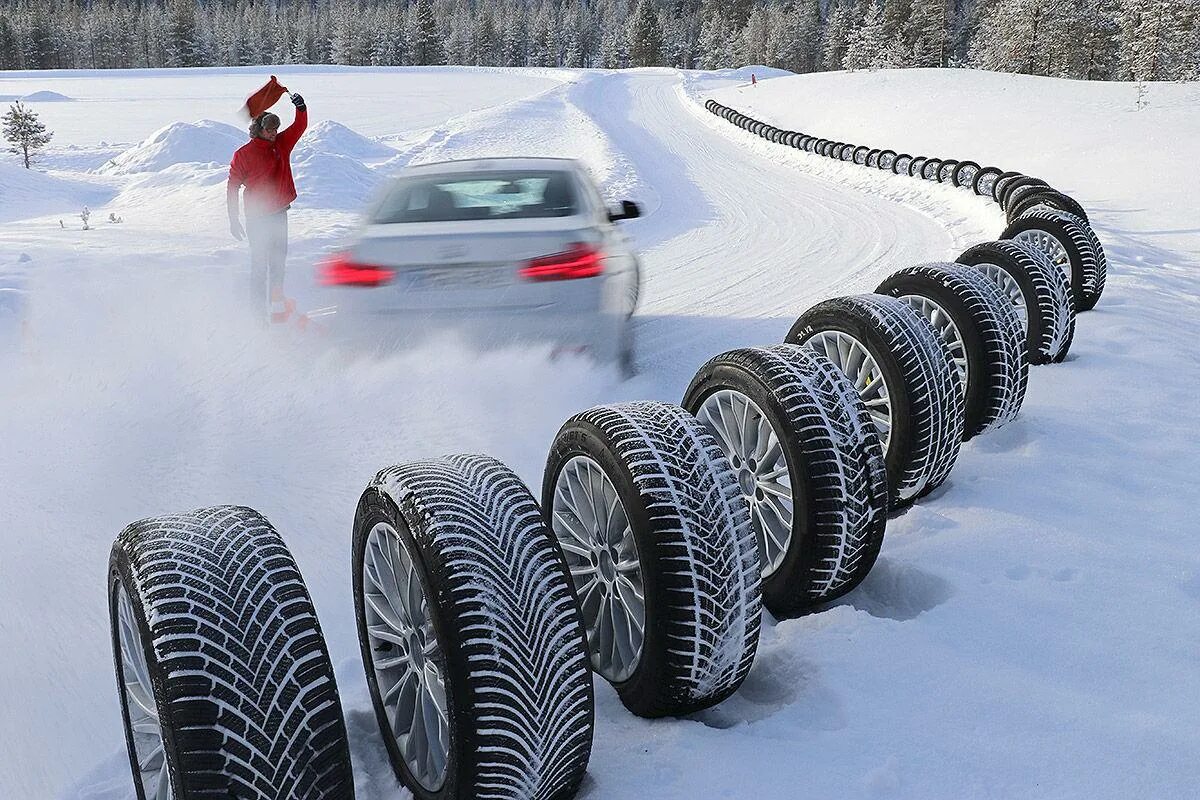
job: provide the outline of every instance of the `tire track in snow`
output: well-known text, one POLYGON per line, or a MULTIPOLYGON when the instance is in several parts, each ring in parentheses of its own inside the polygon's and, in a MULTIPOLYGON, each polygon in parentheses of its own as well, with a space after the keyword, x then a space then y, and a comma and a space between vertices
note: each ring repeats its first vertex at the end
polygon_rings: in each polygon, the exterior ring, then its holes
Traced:
POLYGON ((572 87, 571 100, 590 115, 638 172, 648 214, 627 228, 642 250, 644 287, 637 325, 640 367, 646 371, 667 371, 673 381, 683 380, 708 357, 730 347, 781 341, 791 321, 817 300, 833 295, 868 290, 890 271, 953 253, 954 237, 937 219, 891 200, 806 174, 701 124, 679 91, 680 73, 673 71, 638 71, 602 74, 572 87))

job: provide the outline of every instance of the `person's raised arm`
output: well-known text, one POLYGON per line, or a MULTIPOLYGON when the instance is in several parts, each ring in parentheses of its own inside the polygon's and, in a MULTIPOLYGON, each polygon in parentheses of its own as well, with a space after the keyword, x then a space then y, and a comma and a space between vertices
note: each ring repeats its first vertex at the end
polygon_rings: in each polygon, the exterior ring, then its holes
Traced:
POLYGON ((292 93, 291 99, 296 108, 295 120, 288 128, 280 132, 276 139, 276 144, 285 154, 290 153, 307 127, 307 111, 304 99, 299 93, 292 93))

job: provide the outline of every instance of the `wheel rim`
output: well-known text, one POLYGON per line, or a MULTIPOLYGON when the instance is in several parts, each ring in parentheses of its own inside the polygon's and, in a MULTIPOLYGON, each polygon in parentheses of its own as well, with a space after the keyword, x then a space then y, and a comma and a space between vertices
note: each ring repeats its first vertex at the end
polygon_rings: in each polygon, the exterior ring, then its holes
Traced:
POLYGON ((841 331, 831 330, 818 332, 806 342, 809 347, 827 357, 852 381, 857 392, 864 402, 873 421, 882 439, 885 453, 889 451, 893 424, 890 393, 876 361, 864 345, 852 336, 841 331))
POLYGON ((752 399, 737 391, 725 389, 713 393, 704 401, 696 416, 719 441, 727 454, 738 477, 739 486, 751 509, 751 515, 758 540, 763 578, 769 577, 779 569, 787 555, 793 533, 794 503, 789 470, 779 436, 762 410, 752 399))
POLYGON ((977 265, 978 269, 987 277, 997 284, 1016 310, 1024 333, 1028 335, 1028 312, 1024 296, 1018 283, 1007 271, 994 264, 985 263, 977 265))
POLYGON ((118 596, 118 637, 121 654, 123 698, 128 714, 138 772, 138 778, 146 800, 171 800, 172 792, 160 719, 149 671, 133 606, 124 585, 119 583, 118 596))
POLYGON ((1071 268, 1069 254, 1058 238, 1043 230, 1035 228, 1019 232, 1013 239, 1016 241, 1032 245, 1047 255, 1056 266, 1067 274, 1069 279, 1071 275, 1071 268))
POLYGON ((446 685, 442 669, 443 655, 437 640, 426 596, 413 560, 396 529, 388 523, 377 523, 368 534, 363 561, 364 610, 372 668, 390 728, 411 776, 426 790, 437 791, 444 782, 449 758, 449 728, 446 685))
POLYGON ((957 326, 947 312, 939 304, 927 297, 916 295, 906 295, 899 298, 915 310, 932 326, 948 350, 959 374, 961 392, 966 395, 970 374, 965 342, 957 326))
POLYGON ((563 550, 575 585, 586 627, 590 654, 594 669, 609 681, 619 683, 629 679, 637 668, 643 647, 646 614, 642 570, 634 535, 624 507, 610 478, 594 460, 581 454, 571 458, 563 467, 556 480, 551 524, 563 550))

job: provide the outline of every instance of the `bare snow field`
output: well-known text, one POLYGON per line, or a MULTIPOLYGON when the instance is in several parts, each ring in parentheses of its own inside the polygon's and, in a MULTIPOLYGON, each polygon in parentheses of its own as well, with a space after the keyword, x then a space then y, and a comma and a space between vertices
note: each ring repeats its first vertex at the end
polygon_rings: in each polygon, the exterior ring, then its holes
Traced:
POLYGON ((890 272, 926 260, 947 260, 1004 228, 999 208, 967 193, 765 144, 701 109, 707 96, 779 125, 875 146, 975 160, 1039 175, 1083 202, 1110 257, 1109 285, 1096 310, 1081 316, 1068 362, 1034 368, 1020 419, 968 443, 945 486, 889 523, 880 561, 865 584, 834 607, 798 620, 767 622, 755 668, 734 698, 691 719, 647 721, 629 716, 607 684, 597 684, 597 741, 582 798, 1070 798, 1193 797, 1200 782, 1200 528, 1191 509, 1200 487, 1195 428, 1200 421, 1200 227, 1196 226, 1200 106, 1195 85, 1150 85, 1145 109, 1135 110, 1135 87, 947 70, 779 76, 748 86, 748 73, 285 68, 0 74, 0 97, 26 97, 56 134, 39 173, 0 160, 0 643, 0 797, 126 800, 133 797, 112 670, 105 591, 108 550, 117 531, 137 518, 226 502, 259 508, 289 541, 312 592, 338 672, 362 800, 401 798, 375 728, 358 655, 350 588, 350 528, 357 496, 380 466, 446 452, 487 451, 537 487, 547 448, 562 419, 594 403, 631 399, 679 400, 695 369, 725 348, 780 341, 795 317, 821 298, 871 290, 890 272), (644 297, 637 318, 639 377, 626 381, 583 360, 552 360, 547 350, 471 354, 452 341, 380 358, 343 353, 316 335, 258 330, 241 318, 247 254, 226 232, 224 166, 244 134, 235 109, 271 70, 308 101, 313 125, 294 155, 300 197, 291 216, 290 290, 313 308, 312 263, 347 230, 372 188, 405 164, 479 155, 569 155, 583 158, 613 200, 642 200, 648 213, 627 228, 644 253, 644 297), (81 231, 82 205, 91 205, 93 230, 81 231))

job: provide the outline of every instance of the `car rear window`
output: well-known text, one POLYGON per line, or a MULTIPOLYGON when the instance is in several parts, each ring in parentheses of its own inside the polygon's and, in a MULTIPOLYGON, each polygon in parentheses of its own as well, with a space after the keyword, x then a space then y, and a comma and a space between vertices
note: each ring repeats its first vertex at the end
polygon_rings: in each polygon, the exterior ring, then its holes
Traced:
POLYGON ((572 216, 578 212, 578 198, 572 174, 564 171, 523 171, 515 172, 460 173, 451 175, 426 175, 401 178, 388 193, 373 215, 371 222, 382 224, 417 222, 441 222, 489 219, 522 219, 572 216))

